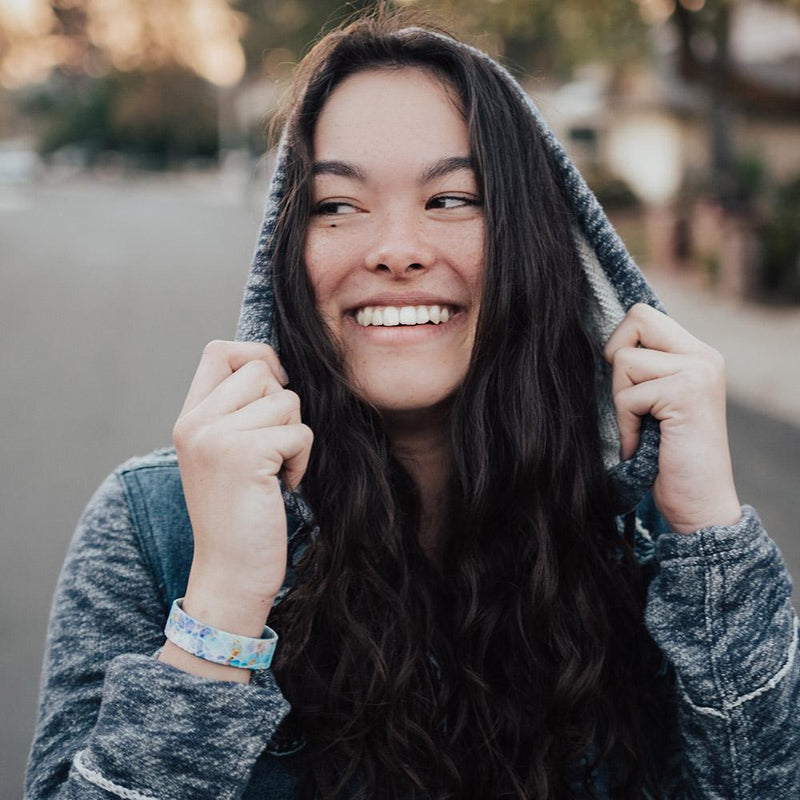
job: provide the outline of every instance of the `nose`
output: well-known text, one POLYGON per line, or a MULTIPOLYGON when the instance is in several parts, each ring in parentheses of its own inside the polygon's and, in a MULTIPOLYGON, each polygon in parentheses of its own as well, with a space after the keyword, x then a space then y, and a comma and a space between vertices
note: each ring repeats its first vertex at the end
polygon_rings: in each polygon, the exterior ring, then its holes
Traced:
POLYGON ((428 242, 424 229, 424 221, 411 213, 396 212, 385 214, 378 223, 373 242, 366 255, 366 267, 372 271, 383 272, 398 277, 407 277, 418 272, 423 272, 431 267, 434 260, 433 249, 428 242))

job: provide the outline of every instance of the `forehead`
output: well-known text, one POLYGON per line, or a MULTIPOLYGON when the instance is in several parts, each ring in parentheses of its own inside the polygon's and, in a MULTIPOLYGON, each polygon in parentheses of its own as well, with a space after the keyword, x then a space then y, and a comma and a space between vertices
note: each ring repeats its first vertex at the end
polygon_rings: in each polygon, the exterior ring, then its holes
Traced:
POLYGON ((336 86, 320 113, 314 132, 313 146, 315 160, 344 159, 361 161, 432 160, 444 154, 469 153, 469 132, 457 104, 456 93, 431 73, 419 68, 376 69, 359 72, 350 76, 336 86))

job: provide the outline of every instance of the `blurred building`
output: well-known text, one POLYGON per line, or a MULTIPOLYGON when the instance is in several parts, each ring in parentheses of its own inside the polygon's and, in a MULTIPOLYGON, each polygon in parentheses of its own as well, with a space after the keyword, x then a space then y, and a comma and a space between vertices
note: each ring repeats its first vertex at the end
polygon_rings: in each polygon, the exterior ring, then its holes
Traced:
MULTIPOLYGON (((711 97, 703 87, 680 76, 675 52, 678 44, 669 22, 654 29, 656 59, 650 64, 613 85, 608 71, 599 66, 585 69, 576 81, 540 98, 555 129, 584 169, 603 168, 627 180, 644 202, 659 203, 674 199, 684 182, 711 170, 709 120, 711 97)), ((777 180, 800 173, 800 15, 796 12, 759 2, 746 2, 737 8, 730 34, 730 58, 739 78, 733 105, 727 110, 734 149, 740 157, 760 160, 767 175, 777 180)), ((701 39, 694 45, 702 57, 703 47, 712 48, 714 43, 701 39)))
MULTIPOLYGON (((755 235, 769 187, 800 179, 800 13, 761 2, 742 2, 732 15, 728 43, 729 80, 724 94, 716 94, 696 71, 712 68, 716 44, 710 37, 701 35, 690 42, 695 78, 687 77, 674 24, 669 21, 653 28, 655 57, 650 64, 616 79, 602 66, 584 68, 575 81, 548 93, 537 93, 537 100, 557 133, 587 176, 622 178, 650 210, 650 259, 675 264, 694 256, 702 260, 724 290, 736 295, 749 294, 760 253, 755 235), (720 152, 729 159, 728 176, 720 171, 720 152)), ((800 282, 800 262, 795 269, 800 282)))

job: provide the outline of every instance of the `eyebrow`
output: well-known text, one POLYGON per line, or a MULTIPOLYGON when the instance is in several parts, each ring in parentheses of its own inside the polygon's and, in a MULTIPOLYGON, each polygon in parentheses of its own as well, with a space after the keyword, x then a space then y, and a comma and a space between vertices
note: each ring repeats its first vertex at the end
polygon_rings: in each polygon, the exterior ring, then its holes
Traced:
MULTIPOLYGON (((451 156, 440 159, 429 165, 423 170, 420 181, 423 184, 457 171, 468 170, 475 172, 475 162, 471 156, 451 156)), ((365 170, 358 166, 349 162, 337 160, 315 161, 312 166, 312 176, 327 174, 356 180, 360 182, 366 182, 367 174, 365 170)))

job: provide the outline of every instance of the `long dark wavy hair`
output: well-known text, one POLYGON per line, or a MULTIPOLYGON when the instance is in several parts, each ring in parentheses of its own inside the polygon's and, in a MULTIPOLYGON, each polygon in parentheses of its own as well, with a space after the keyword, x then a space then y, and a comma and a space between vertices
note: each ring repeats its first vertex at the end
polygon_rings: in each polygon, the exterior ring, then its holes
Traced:
POLYGON ((536 126, 513 89, 489 62, 440 32, 407 27, 407 17, 379 12, 324 37, 301 63, 286 131, 285 191, 274 237, 276 321, 282 360, 303 403, 303 419, 315 432, 314 452, 302 485, 320 530, 301 561, 298 582, 269 620, 282 633, 275 674, 293 710, 281 733, 302 732, 309 762, 300 786, 303 798, 591 798, 597 771, 611 765, 611 797, 641 797, 644 788, 658 796, 657 746, 649 720, 662 705, 652 685, 661 657, 643 627, 644 584, 631 547, 615 526, 611 486, 601 456, 595 378, 599 353, 587 330, 589 291, 573 242, 570 211, 536 126), (360 70, 420 68, 437 77, 460 99, 482 196, 486 230, 485 277, 475 346, 467 376, 447 411, 452 460, 444 551, 438 568, 424 556, 417 539, 420 511, 418 487, 394 456, 378 411, 356 395, 338 349, 320 317, 303 262, 304 235, 312 211, 311 172, 314 123, 331 92, 344 78, 360 70))

